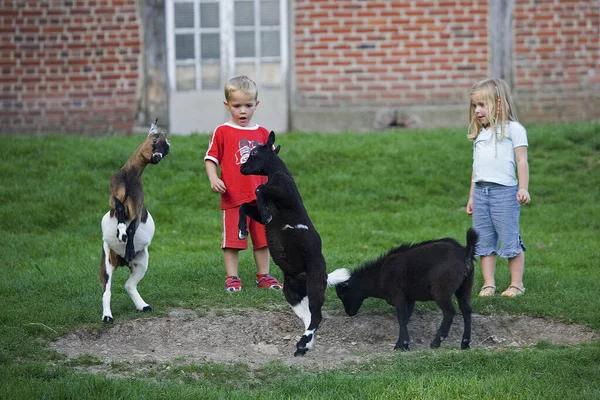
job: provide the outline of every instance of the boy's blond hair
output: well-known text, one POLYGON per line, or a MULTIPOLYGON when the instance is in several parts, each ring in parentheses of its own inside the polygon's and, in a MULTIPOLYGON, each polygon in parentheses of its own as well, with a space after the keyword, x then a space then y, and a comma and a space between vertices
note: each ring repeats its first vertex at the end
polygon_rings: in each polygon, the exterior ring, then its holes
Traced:
POLYGON ((258 96, 258 91, 256 83, 251 79, 244 75, 240 75, 232 78, 225 84, 224 89, 224 94, 227 101, 231 100, 229 99, 232 92, 238 91, 254 96, 255 101, 258 96))
MULTIPOLYGON (((510 92, 510 89, 504 80, 496 78, 481 81, 473 85, 469 93, 470 99, 476 93, 482 96, 488 109, 488 113, 487 117, 490 127, 497 130, 496 126, 500 126, 500 134, 497 140, 503 140, 505 136, 505 128, 508 121, 518 121, 517 111, 510 92)), ((481 131, 483 126, 476 117, 474 107, 470 103, 469 120, 469 131, 467 137, 470 140, 475 140, 481 131)))

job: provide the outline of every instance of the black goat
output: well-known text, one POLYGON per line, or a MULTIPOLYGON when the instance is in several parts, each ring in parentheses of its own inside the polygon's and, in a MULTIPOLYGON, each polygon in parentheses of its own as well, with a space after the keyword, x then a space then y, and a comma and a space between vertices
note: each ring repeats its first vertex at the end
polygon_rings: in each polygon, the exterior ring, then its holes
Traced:
POLYGON ((259 186, 256 190, 257 201, 255 207, 247 203, 240 206, 239 239, 247 237, 246 215, 266 225, 267 242, 272 259, 280 268, 284 275, 283 291, 288 302, 297 316, 301 318, 306 330, 296 345, 295 356, 303 355, 313 347, 315 332, 322 319, 321 309, 324 302, 326 287, 348 279, 347 271, 342 269, 327 275, 326 270, 326 263, 322 253, 321 239, 309 217, 290 171, 278 156, 280 145, 274 151, 275 133, 271 132, 266 144, 254 147, 251 151, 248 160, 239 168, 243 175, 268 175, 268 183, 259 186))
POLYGON ((351 316, 355 316, 365 298, 372 297, 383 299, 396 308, 399 325, 399 337, 394 349, 409 350, 409 337, 407 325, 416 301, 435 301, 443 312, 443 320, 430 346, 437 349, 447 336, 456 312, 452 302, 452 294, 456 295, 459 307, 463 315, 464 327, 461 349, 468 349, 470 344, 471 330, 471 311, 470 302, 474 276, 474 250, 478 237, 477 233, 472 228, 467 231, 465 248, 454 239, 446 238, 414 244, 407 244, 397 247, 375 260, 367 262, 351 273, 350 278, 336 286, 336 291, 344 306, 346 313, 351 316))

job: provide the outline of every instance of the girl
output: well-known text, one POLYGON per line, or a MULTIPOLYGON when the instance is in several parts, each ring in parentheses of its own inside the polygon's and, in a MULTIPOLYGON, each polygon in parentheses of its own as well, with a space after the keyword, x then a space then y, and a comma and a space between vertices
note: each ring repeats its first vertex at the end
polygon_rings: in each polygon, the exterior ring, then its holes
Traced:
POLYGON ((523 279, 525 247, 521 240, 519 226, 520 210, 521 204, 530 204, 530 196, 528 191, 529 171, 527 156, 528 141, 525 128, 518 122, 516 110, 507 84, 502 79, 487 79, 474 85, 470 90, 471 107, 468 139, 473 141, 473 168, 469 198, 466 208, 467 215, 472 215, 472 223, 479 236, 475 254, 480 257, 484 282, 478 296, 492 296, 495 292, 495 281, 496 255, 507 259, 511 275, 511 283, 501 296, 512 297, 525 293, 523 279), (501 248, 497 247, 500 240, 501 248))

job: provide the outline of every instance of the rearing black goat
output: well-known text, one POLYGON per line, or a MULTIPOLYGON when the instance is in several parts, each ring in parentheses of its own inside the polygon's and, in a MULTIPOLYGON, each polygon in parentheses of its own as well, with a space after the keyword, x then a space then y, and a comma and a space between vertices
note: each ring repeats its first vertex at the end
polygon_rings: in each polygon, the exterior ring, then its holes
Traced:
POLYGON ((365 298, 374 297, 383 299, 396 308, 399 325, 399 337, 394 349, 409 350, 409 337, 407 325, 416 301, 435 301, 443 312, 443 320, 430 346, 437 349, 447 336, 456 313, 452 300, 452 294, 456 296, 464 321, 464 330, 460 349, 468 349, 470 344, 471 330, 471 311, 470 302, 474 276, 474 250, 478 235, 472 228, 467 231, 466 248, 459 244, 456 240, 449 238, 428 241, 415 244, 407 244, 397 247, 375 260, 367 262, 353 272, 348 280, 336 286, 336 291, 344 306, 346 313, 351 316, 355 316, 365 298))
POLYGON ((326 287, 348 279, 347 271, 343 269, 335 271, 328 275, 326 271, 326 263, 322 253, 321 239, 309 217, 290 171, 278 156, 280 145, 274 151, 275 133, 271 132, 266 144, 254 147, 251 151, 248 160, 239 168, 243 175, 268 175, 268 183, 259 186, 256 190, 257 201, 255 207, 247 203, 240 206, 239 239, 247 237, 246 215, 266 225, 266 233, 268 246, 272 259, 280 268, 284 274, 284 284, 283 291, 287 301, 297 316, 301 318, 306 330, 296 345, 295 356, 303 355, 313 346, 315 332, 322 319, 321 309, 324 302, 326 287))

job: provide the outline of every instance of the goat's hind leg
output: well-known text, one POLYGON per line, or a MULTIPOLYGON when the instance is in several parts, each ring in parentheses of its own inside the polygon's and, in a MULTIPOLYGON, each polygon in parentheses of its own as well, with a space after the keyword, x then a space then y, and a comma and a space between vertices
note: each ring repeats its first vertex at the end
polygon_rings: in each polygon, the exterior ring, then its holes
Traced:
POLYGON ((131 270, 131 274, 125 284, 125 288, 135 305, 137 310, 144 311, 151 311, 152 307, 144 301, 137 290, 137 286, 146 273, 148 266, 149 255, 147 247, 137 253, 135 257, 129 264, 131 270))
POLYGON ((307 295, 303 300, 304 307, 308 308, 308 313, 305 322, 305 332, 297 344, 297 349, 295 355, 303 355, 309 350, 313 348, 315 339, 315 334, 322 320, 322 307, 324 303, 325 291, 327 286, 326 279, 325 267, 318 270, 324 273, 307 273, 306 291, 307 295))
POLYGON ((446 338, 448 334, 453 321, 454 316, 456 315, 456 311, 452 303, 451 298, 441 300, 436 301, 443 313, 443 318, 440 326, 433 340, 430 344, 430 349, 439 348, 442 341, 446 338))
POLYGON ((111 265, 111 256, 110 249, 106 243, 104 243, 103 247, 100 270, 100 278, 103 288, 102 302, 103 310, 103 315, 102 319, 104 322, 111 323, 113 322, 113 318, 110 306, 111 298, 111 289, 112 277, 116 268, 116 266, 111 265))
POLYGON ((470 348, 471 334, 471 328, 472 312, 470 304, 472 288, 473 284, 473 278, 471 275, 470 282, 467 278, 459 288, 455 294, 457 298, 459 307, 461 311, 463 318, 464 325, 463 336, 461 342, 461 349, 465 350, 470 348))
POLYGON ((292 307, 297 316, 301 318, 305 326, 305 330, 299 341, 296 344, 296 351, 294 352, 294 356, 301 356, 305 355, 308 350, 312 349, 314 342, 314 337, 315 329, 311 329, 310 327, 312 316, 310 309, 310 303, 309 299, 306 295, 299 303, 292 307))
POLYGON ((312 340, 314 336, 308 337, 307 333, 311 322, 311 314, 309 306, 309 299, 306 293, 306 283, 298 279, 285 275, 284 278, 284 282, 283 291, 287 301, 296 315, 301 319, 304 325, 305 331, 299 342, 296 345, 296 350, 293 356, 304 355, 309 350, 308 345, 312 346, 312 340))

